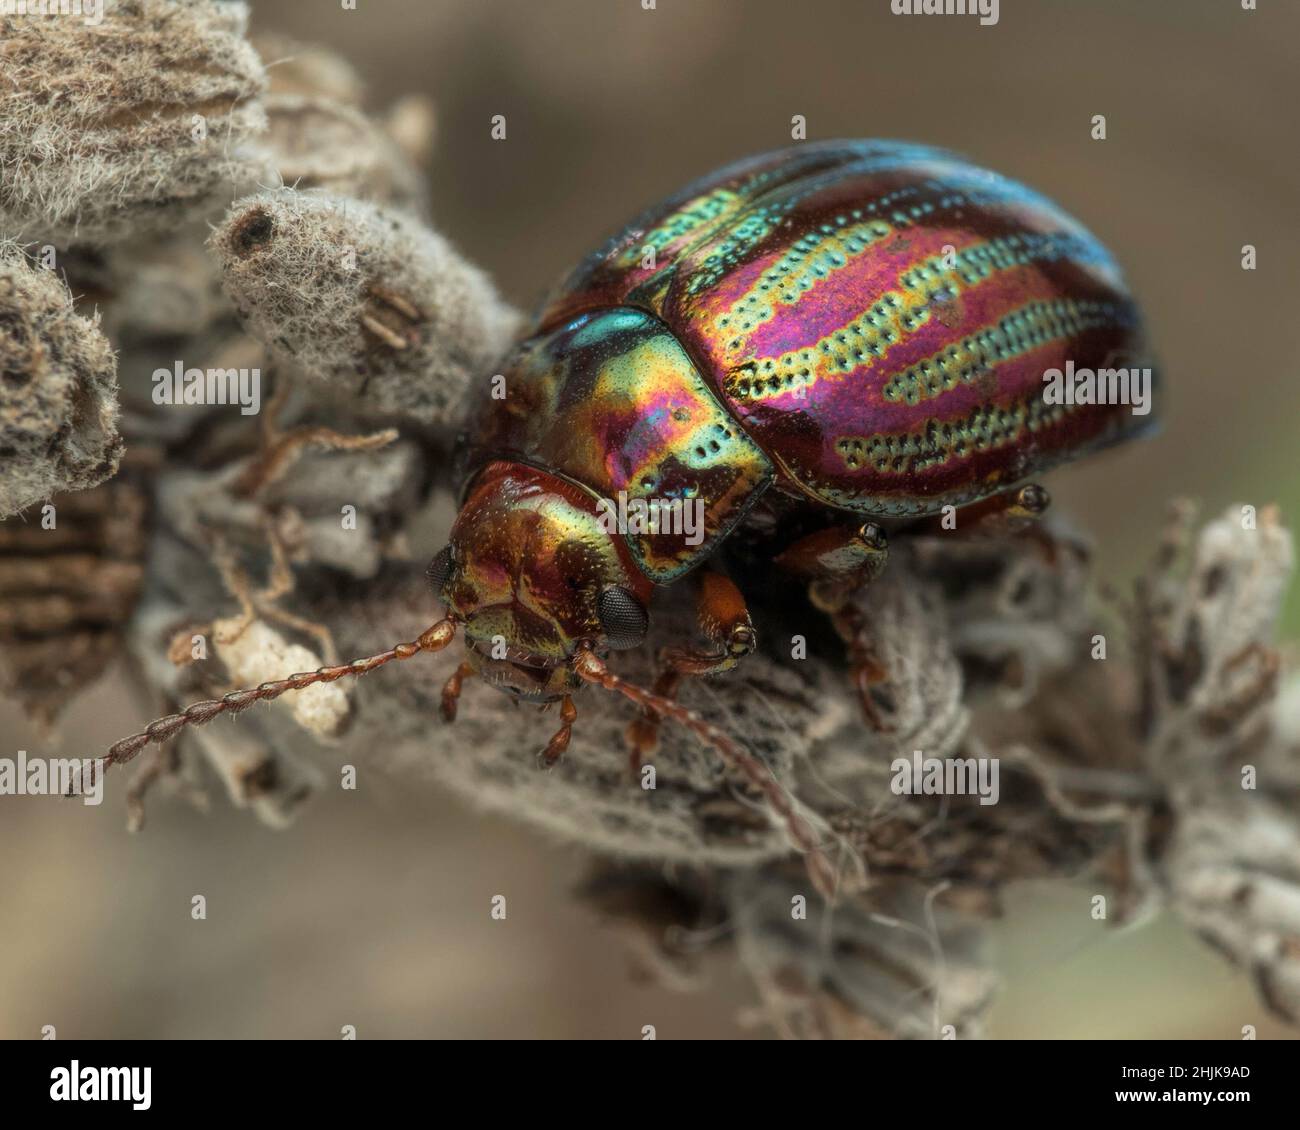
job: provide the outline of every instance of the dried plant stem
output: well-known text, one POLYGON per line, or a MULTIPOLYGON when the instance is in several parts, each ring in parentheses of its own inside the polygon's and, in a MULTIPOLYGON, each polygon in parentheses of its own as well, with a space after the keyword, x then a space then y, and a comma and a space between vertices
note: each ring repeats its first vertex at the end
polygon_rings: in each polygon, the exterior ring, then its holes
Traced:
POLYGON ((340 451, 367 451, 381 449, 398 439, 397 429, 387 429, 364 436, 348 436, 326 427, 315 426, 299 428, 277 437, 271 446, 256 456, 229 487, 236 498, 253 499, 282 477, 309 447, 340 451))
POLYGON ((795 801, 773 776, 767 766, 751 755, 727 733, 674 701, 657 695, 618 677, 590 650, 582 650, 575 661, 575 670, 582 679, 623 696, 656 715, 673 719, 700 738, 714 750, 728 767, 742 774, 761 794, 770 808, 784 825, 792 843, 802 855, 814 887, 828 900, 834 899, 838 886, 838 873, 821 848, 810 824, 798 810, 795 801))

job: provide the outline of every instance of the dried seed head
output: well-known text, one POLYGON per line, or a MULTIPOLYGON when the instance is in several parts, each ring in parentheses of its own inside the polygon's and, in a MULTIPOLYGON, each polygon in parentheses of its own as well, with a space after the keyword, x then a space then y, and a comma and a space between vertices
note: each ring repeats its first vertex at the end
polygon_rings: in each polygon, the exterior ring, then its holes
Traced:
POLYGON ((0 166, 6 170, 0 194, 0 229, 62 247, 73 242, 105 244, 150 231, 173 229, 184 217, 210 210, 238 184, 246 188, 265 173, 243 143, 266 126, 259 99, 265 80, 259 58, 243 37, 247 6, 213 0, 105 0, 102 22, 93 26, 73 17, 9 19, 0 52, 6 83, 0 111, 0 166))
POLYGON ((85 490, 115 473, 123 448, 117 429, 118 409, 114 354, 96 322, 75 314, 70 293, 55 274, 33 266, 13 243, 0 243, 0 519, 62 490, 85 490))
POLYGON ((925 886, 912 882, 877 882, 869 903, 847 902, 828 918, 825 937, 812 943, 804 932, 790 929, 792 899, 806 892, 800 876, 773 866, 724 874, 719 885, 740 961, 757 983, 765 1019, 787 1038, 879 1039, 882 1033, 905 1039, 938 1039, 949 1024, 960 1039, 981 1037, 999 986, 985 929, 941 901, 935 901, 925 886), (922 936, 931 944, 917 944, 922 936))
POLYGON ((1166 857, 1161 862, 1161 873, 1168 885, 1173 907, 1197 934, 1247 972, 1264 1004, 1276 1015, 1293 1024, 1300 1024, 1300 829, 1295 818, 1296 793, 1252 796, 1238 787, 1235 794, 1225 788, 1204 807, 1182 812, 1166 857))
POLYGON ((432 102, 422 95, 407 95, 395 102, 384 117, 384 128, 414 165, 419 169, 428 165, 433 151, 437 127, 436 111, 432 102))
POLYGON ((223 318, 233 319, 233 311, 223 292, 217 267, 201 246, 208 226, 201 223, 187 225, 175 234, 152 239, 134 239, 104 249, 76 247, 58 255, 57 262, 81 310, 95 309, 101 314, 103 332, 122 349, 143 341, 202 334, 223 318))
POLYGON ((282 183, 297 189, 322 189, 341 196, 350 196, 422 211, 427 190, 422 177, 400 146, 379 126, 357 110, 324 97, 292 93, 268 95, 265 104, 270 126, 264 143, 282 183))
POLYGON ((364 84, 348 62, 325 47, 304 44, 274 33, 254 37, 253 42, 265 62, 269 87, 264 103, 270 125, 264 144, 283 184, 300 189, 320 188, 335 193, 423 210, 427 189, 418 167, 426 162, 433 135, 433 109, 427 99, 414 95, 399 101, 382 121, 371 120, 360 109, 364 84))
POLYGON ((302 43, 288 36, 273 31, 253 35, 251 41, 264 63, 269 84, 268 94, 320 95, 337 103, 360 106, 364 87, 362 79, 346 59, 324 46, 302 43))
POLYGON ((0 522, 0 696, 17 699, 29 718, 47 728, 79 691, 95 682, 125 649, 125 632, 142 584, 149 537, 149 502, 144 478, 158 456, 136 445, 118 478, 87 491, 54 496, 58 525, 51 531, 32 521, 0 522))
POLYGON ((469 381, 484 377, 518 326, 518 315, 502 302, 490 280, 445 241, 405 213, 319 193, 264 192, 240 201, 208 241, 222 265, 225 286, 249 329, 278 359, 321 379, 351 398, 352 407, 372 416, 403 418, 427 424, 455 424, 469 381))

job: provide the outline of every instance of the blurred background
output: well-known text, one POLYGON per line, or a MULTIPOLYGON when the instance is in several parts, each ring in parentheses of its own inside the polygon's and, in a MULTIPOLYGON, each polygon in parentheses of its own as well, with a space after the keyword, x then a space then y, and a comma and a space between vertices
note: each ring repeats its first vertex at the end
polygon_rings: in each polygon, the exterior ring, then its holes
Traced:
MULTIPOLYGON (((947 146, 1047 192, 1094 230, 1126 266, 1163 364, 1162 435, 1050 476, 1052 496, 1095 538, 1100 573, 1122 581, 1139 567, 1174 496, 1196 497, 1209 513, 1233 502, 1280 503, 1293 524, 1300 513, 1300 398, 1297 96, 1300 5, 1264 0, 1251 12, 1235 0, 1003 0, 998 24, 982 28, 976 17, 894 17, 888 0, 662 0, 650 11, 638 0, 366 0, 350 12, 334 0, 280 0, 254 7, 254 27, 336 47, 362 72, 373 111, 412 91, 436 100, 439 132, 431 174, 434 223, 526 308, 556 276, 642 207, 730 159, 789 143, 792 115, 805 115, 809 138, 895 136, 947 146), (508 140, 490 140, 490 118, 506 115, 508 140), (1241 247, 1258 247, 1258 270, 1241 270, 1241 247), (1090 139, 1092 115, 1107 116, 1107 140, 1090 139)), ((0 1038, 34 1038, 51 1023, 62 1037, 323 1037, 355 1024, 359 1037, 636 1037, 650 1023, 661 1038, 763 1035, 743 1022, 755 998, 738 971, 716 962, 705 990, 686 996, 632 980, 619 944, 568 891, 585 869, 581 853, 412 785, 364 773, 357 792, 323 791, 289 832, 275 833, 228 806, 215 785, 210 814, 155 796, 144 833, 127 836, 119 776, 98 809, 46 799, 0 797, 0 1038), (484 891, 508 894, 509 920, 491 921, 484 891), (190 897, 207 896, 208 920, 191 921, 190 897)), ((1296 1037, 1266 1016, 1245 980, 1169 918, 1127 933, 1090 920, 1087 890, 1062 884, 1019 888, 996 930, 1005 989, 991 1021, 993 1037, 1238 1037, 1248 1023, 1264 1037, 1296 1037)), ((122 681, 111 674, 67 713, 57 749, 0 704, 1 756, 93 755, 142 720, 122 681)), ((1292 595, 1286 632, 1300 636, 1300 601, 1292 595)))

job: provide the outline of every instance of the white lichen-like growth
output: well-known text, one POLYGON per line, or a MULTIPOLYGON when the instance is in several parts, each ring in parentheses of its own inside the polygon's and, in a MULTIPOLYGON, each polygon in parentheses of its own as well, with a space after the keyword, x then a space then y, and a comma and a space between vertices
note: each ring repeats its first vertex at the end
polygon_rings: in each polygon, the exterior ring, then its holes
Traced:
MULTIPOLYGON (((219 657, 225 665, 234 684, 239 686, 256 685, 283 677, 285 672, 310 671, 324 665, 324 658, 304 646, 286 641, 283 635, 262 621, 244 622, 237 616, 214 622, 212 636, 219 657)), ((336 684, 321 684, 286 694, 280 701, 301 727, 317 737, 332 738, 344 728, 350 719, 349 686, 336 684)))

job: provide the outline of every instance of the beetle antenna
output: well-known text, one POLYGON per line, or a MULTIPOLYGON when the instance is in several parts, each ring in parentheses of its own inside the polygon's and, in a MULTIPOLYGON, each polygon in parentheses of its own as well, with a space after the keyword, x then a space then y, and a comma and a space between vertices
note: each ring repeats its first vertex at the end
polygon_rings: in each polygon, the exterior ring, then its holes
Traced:
POLYGON ((194 703, 181 712, 157 719, 141 732, 113 743, 104 760, 104 767, 128 761, 150 744, 164 741, 188 726, 204 724, 223 714, 239 712, 259 702, 275 699, 288 692, 367 673, 392 661, 407 659, 419 653, 440 651, 451 643, 455 634, 455 622, 449 618, 435 623, 413 642, 400 644, 386 651, 344 664, 323 667, 313 672, 294 674, 287 678, 232 692, 219 699, 194 703))
POLYGON ((643 708, 661 717, 670 718, 694 734, 714 750, 728 767, 742 774, 764 797, 768 805, 781 819, 793 844, 803 855, 811 880, 818 891, 829 900, 834 898, 837 885, 837 872, 819 845, 811 827, 797 809, 792 797, 780 785, 769 768, 727 733, 679 703, 623 679, 612 672, 589 647, 579 649, 574 661, 575 672, 585 681, 622 695, 643 708))

